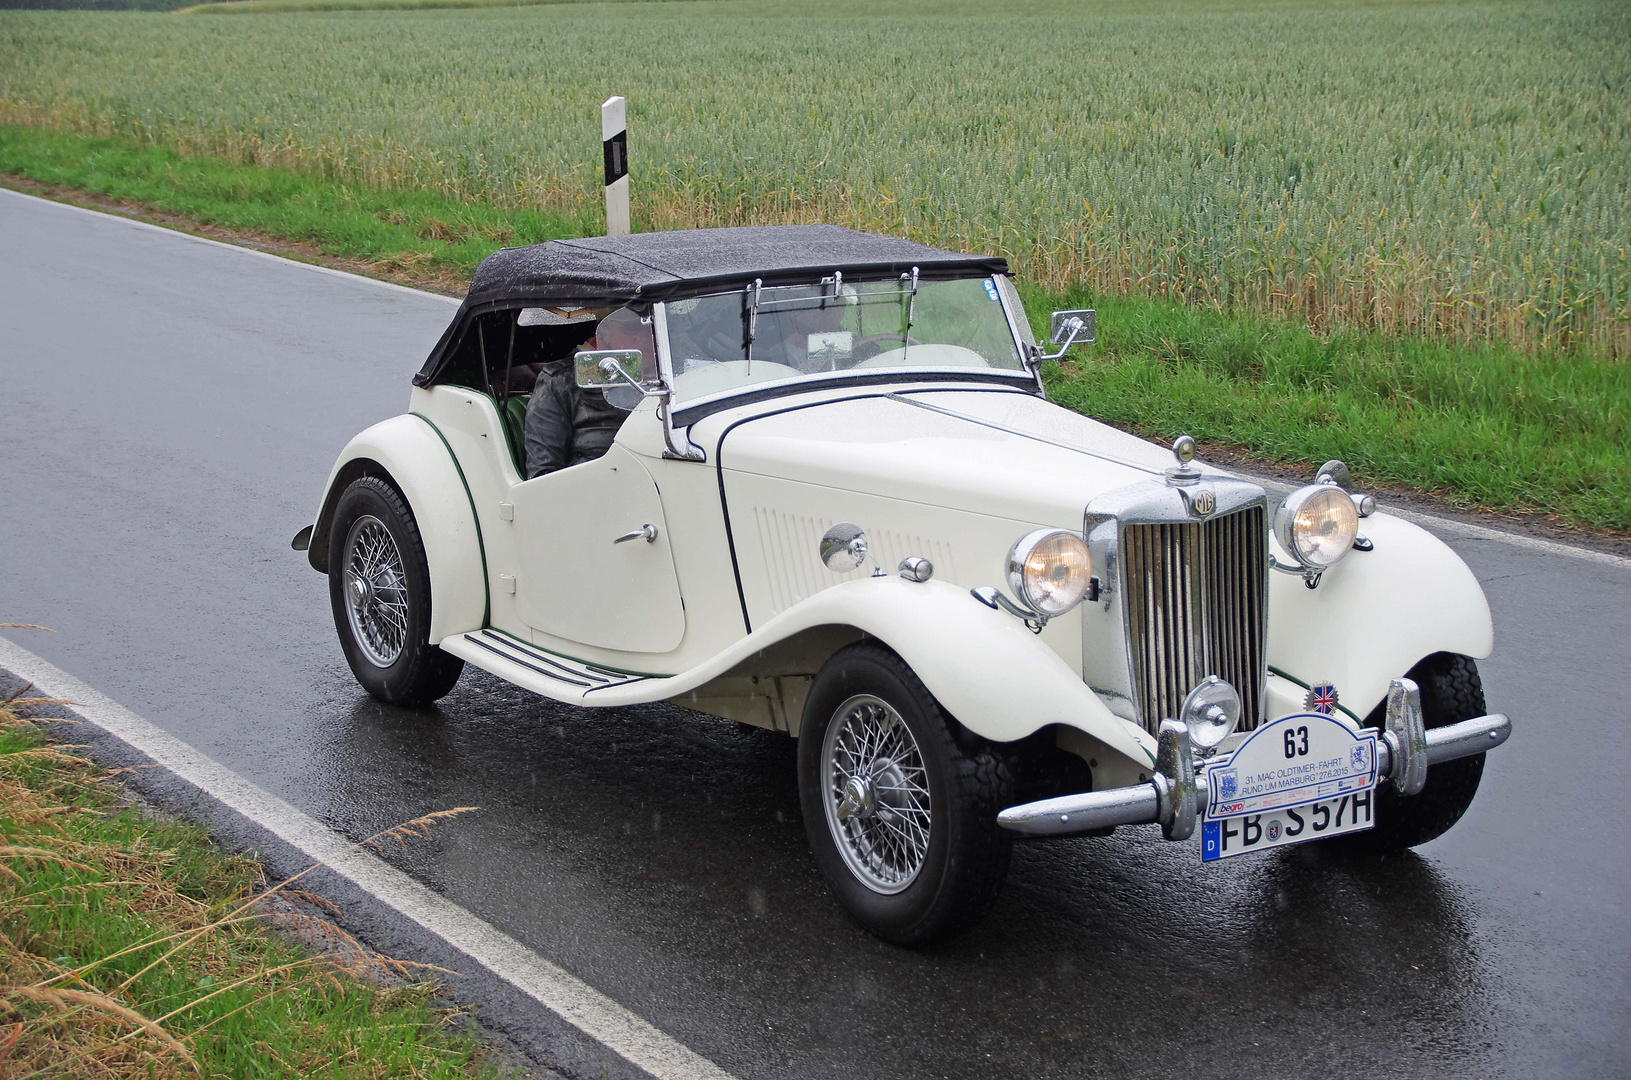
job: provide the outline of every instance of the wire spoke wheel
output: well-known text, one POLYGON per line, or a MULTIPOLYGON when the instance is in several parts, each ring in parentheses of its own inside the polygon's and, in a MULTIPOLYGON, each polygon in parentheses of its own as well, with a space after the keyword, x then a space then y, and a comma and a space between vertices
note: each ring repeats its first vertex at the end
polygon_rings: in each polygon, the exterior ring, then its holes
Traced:
POLYGON ((343 565, 346 611, 355 642, 369 662, 380 668, 389 668, 401 656, 408 635, 408 595, 405 564, 395 541, 382 521, 371 515, 362 515, 353 523, 345 539, 343 565))
POLYGON ((852 873, 873 891, 888 895, 906 890, 921 872, 929 852, 933 809, 923 754, 910 729, 895 708, 879 697, 862 693, 842 702, 825 734, 821 759, 826 819, 837 848, 852 873))
POLYGON ((419 708, 441 699, 455 687, 465 662, 431 644, 431 587, 428 561, 416 519, 399 491, 379 476, 363 475, 348 484, 336 503, 326 537, 328 589, 334 623, 348 666, 363 689, 379 700, 398 707, 419 708))
POLYGON ((991 909, 1008 869, 1013 835, 997 825, 997 813, 1013 801, 1007 758, 949 716, 903 659, 881 643, 868 640, 848 645, 827 658, 811 685, 801 722, 798 755, 800 805, 812 851, 825 879, 849 914, 877 936, 901 945, 917 945, 970 925, 991 909))

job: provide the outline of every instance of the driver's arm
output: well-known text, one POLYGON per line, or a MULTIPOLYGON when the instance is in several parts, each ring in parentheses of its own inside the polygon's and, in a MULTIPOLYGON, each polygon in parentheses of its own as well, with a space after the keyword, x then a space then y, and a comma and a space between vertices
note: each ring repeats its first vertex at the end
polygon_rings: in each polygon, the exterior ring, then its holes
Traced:
POLYGON ((569 461, 573 442, 572 420, 574 405, 572 398, 575 375, 571 361, 547 365, 539 376, 528 403, 523 429, 528 479, 549 473, 565 467, 569 461))

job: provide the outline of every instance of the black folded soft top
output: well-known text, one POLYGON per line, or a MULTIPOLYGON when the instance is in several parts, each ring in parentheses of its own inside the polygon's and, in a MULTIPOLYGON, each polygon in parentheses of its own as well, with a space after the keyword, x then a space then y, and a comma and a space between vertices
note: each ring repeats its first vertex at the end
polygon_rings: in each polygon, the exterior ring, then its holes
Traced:
POLYGON ((901 239, 829 225, 789 225, 688 230, 550 241, 525 247, 503 249, 486 258, 476 269, 463 305, 414 382, 422 387, 433 382, 469 316, 488 310, 532 302, 571 301, 588 304, 648 303, 710 293, 760 280, 767 286, 809 282, 837 271, 852 280, 879 279, 918 270, 921 280, 943 280, 1008 272, 1005 258, 960 254, 901 239))
POLYGON ((902 274, 917 266, 925 279, 1007 272, 1005 259, 952 253, 905 240, 828 225, 796 225, 702 229, 551 241, 526 247, 500 250, 483 261, 473 275, 467 301, 473 305, 506 300, 591 299, 621 302, 654 301, 709 292, 759 278, 767 285, 807 280, 839 270, 847 277, 902 274))

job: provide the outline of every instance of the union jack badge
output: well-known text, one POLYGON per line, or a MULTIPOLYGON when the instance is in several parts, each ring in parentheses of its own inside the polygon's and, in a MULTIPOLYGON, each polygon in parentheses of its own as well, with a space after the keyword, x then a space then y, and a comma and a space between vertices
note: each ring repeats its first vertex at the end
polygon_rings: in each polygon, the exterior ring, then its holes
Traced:
POLYGON ((1338 692, 1334 685, 1329 683, 1317 683, 1310 688, 1305 697, 1304 706, 1307 711, 1329 716, 1334 714, 1338 704, 1338 692))

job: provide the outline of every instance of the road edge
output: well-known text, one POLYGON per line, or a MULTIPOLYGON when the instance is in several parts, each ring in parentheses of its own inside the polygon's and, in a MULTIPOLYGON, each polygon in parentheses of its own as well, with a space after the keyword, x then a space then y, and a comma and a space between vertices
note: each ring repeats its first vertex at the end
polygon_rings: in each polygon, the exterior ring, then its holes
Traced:
POLYGON ((454 953, 475 964, 613 1054, 654 1080, 736 1080, 731 1074, 503 932, 242 777, 68 673, 5 637, 0 635, 0 669, 33 686, 38 694, 65 704, 77 718, 117 740, 145 762, 160 766, 194 795, 192 800, 169 798, 170 803, 190 801, 195 812, 201 795, 309 861, 322 863, 328 873, 445 944, 454 953))
MULTIPOLYGON (((0 173, 0 192, 65 207, 79 212, 124 221, 136 227, 183 236, 197 242, 229 248, 262 258, 295 263, 319 272, 339 276, 456 305, 463 303, 461 298, 423 288, 403 284, 327 264, 321 253, 299 251, 291 245, 287 251, 268 251, 241 238, 225 239, 201 234, 178 224, 149 220, 133 211, 84 205, 67 197, 60 191, 55 195, 44 195, 7 186, 9 181, 24 179, 0 173)), ((1465 538, 1504 542, 1518 547, 1607 565, 1631 566, 1631 557, 1590 545, 1543 538, 1515 528, 1484 525, 1445 513, 1431 513, 1398 505, 1383 494, 1381 511, 1426 528, 1465 538)), ((1222 470, 1259 484, 1278 496, 1297 486, 1260 470, 1270 464, 1247 459, 1240 465, 1233 463, 1238 454, 1225 453, 1217 464, 1222 470)), ((1433 497, 1412 491, 1409 497, 1428 501, 1433 497)), ((1489 511, 1486 516, 1501 518, 1499 512, 1489 511)))
MULTIPOLYGON (((1444 515, 1423 512, 1385 501, 1385 496, 1379 500, 1378 513, 1405 520, 1438 535, 1505 543, 1520 548, 1612 566, 1631 567, 1631 557, 1588 547, 1550 540, 1520 532, 1487 526, 1444 515)), ((1279 498, 1301 485, 1241 467, 1220 466, 1221 471, 1234 475, 1263 487, 1272 497, 1279 498)))
POLYGON ((0 192, 19 198, 48 203, 78 212, 124 222, 134 227, 183 237, 200 243, 224 247, 262 258, 297 264, 317 272, 344 277, 394 291, 405 292, 455 305, 463 304, 462 298, 381 278, 327 264, 327 257, 316 252, 306 253, 289 244, 286 251, 265 250, 248 242, 244 238, 224 239, 160 220, 151 220, 146 216, 109 207, 88 206, 59 194, 55 197, 22 190, 9 185, 7 181, 18 179, 7 174, 0 174, 0 192))

